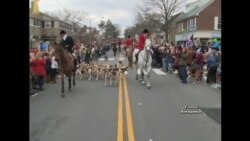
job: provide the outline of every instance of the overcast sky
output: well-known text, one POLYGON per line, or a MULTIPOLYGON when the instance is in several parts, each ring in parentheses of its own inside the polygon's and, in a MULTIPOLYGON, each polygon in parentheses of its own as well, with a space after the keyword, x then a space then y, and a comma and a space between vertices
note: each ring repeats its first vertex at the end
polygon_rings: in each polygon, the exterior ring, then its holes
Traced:
MULTIPOLYGON (((109 18, 115 24, 121 25, 120 26, 123 34, 125 28, 134 24, 134 14, 136 5, 140 4, 143 0, 39 0, 39 8, 41 12, 45 12, 47 11, 51 12, 59 10, 65 8, 75 9, 78 10, 82 10, 88 13, 88 14, 87 18, 82 23, 89 26, 89 18, 92 19, 92 27, 97 27, 97 24, 100 23, 101 17, 104 17, 105 21, 109 18)), ((191 0, 189 1, 193 1, 195 0, 191 0)))

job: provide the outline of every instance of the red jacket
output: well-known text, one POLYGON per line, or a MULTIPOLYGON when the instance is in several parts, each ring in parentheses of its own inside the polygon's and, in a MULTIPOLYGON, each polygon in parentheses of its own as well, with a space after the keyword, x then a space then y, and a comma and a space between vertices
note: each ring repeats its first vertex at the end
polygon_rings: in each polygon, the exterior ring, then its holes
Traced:
POLYGON ((139 50, 143 50, 144 49, 145 41, 146 39, 144 35, 143 34, 139 36, 139 41, 137 47, 139 50))
POLYGON ((30 65, 31 65, 31 68, 34 73, 39 76, 45 76, 46 72, 45 67, 45 60, 41 59, 37 60, 33 60, 30 65))
POLYGON ((126 42, 127 47, 128 46, 132 46, 133 44, 133 40, 131 39, 127 39, 126 42))
POLYGON ((200 65, 203 65, 204 61, 204 58, 202 54, 197 54, 196 57, 196 63, 200 65))

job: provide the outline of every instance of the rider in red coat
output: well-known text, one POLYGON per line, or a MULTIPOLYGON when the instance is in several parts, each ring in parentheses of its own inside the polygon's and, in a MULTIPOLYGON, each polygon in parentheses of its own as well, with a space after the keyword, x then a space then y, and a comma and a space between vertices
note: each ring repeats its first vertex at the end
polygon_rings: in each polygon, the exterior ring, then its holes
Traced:
POLYGON ((138 47, 134 50, 133 55, 133 61, 135 62, 137 57, 136 57, 139 53, 141 51, 144 49, 146 39, 149 35, 149 31, 146 29, 144 29, 143 34, 139 35, 137 46, 138 47))
POLYGON ((132 47, 133 45, 133 41, 129 35, 128 38, 126 41, 126 46, 128 47, 132 47))
POLYGON ((139 39, 137 47, 137 49, 141 50, 140 51, 144 49, 145 41, 146 39, 145 34, 141 34, 143 35, 139 35, 139 39))

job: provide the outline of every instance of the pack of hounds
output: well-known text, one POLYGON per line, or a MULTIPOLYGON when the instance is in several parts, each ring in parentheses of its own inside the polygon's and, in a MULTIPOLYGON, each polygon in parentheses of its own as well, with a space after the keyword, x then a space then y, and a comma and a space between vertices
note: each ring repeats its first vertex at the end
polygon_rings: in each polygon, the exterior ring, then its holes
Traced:
POLYGON ((113 85, 114 83, 115 87, 118 83, 120 78, 120 74, 126 74, 127 72, 128 66, 126 66, 121 62, 119 62, 115 64, 108 64, 92 63, 88 64, 84 62, 83 62, 76 67, 78 67, 76 71, 76 78, 81 79, 79 80, 86 79, 91 80, 93 79, 98 80, 103 79, 105 80, 104 85, 107 86, 107 81, 109 80, 110 85, 113 85))

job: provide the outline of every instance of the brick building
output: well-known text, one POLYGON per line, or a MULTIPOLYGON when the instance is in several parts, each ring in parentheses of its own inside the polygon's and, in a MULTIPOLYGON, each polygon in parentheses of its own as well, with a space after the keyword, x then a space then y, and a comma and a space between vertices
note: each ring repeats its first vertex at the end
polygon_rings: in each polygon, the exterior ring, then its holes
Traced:
POLYGON ((72 24, 72 23, 60 20, 58 18, 52 17, 44 13, 40 12, 39 15, 34 15, 31 11, 30 14, 30 39, 33 40, 38 41, 43 40, 52 41, 56 41, 57 37, 58 37, 61 30, 65 30, 69 36, 75 36, 80 32, 81 26, 80 24, 72 24))
POLYGON ((187 11, 177 17, 176 30, 177 31, 175 36, 176 44, 181 43, 187 39, 189 39, 193 35, 194 39, 198 39, 197 40, 196 44, 199 40, 199 44, 207 44, 208 41, 213 38, 217 38, 220 39, 221 37, 221 0, 198 0, 196 1, 191 3, 186 6, 187 11))

